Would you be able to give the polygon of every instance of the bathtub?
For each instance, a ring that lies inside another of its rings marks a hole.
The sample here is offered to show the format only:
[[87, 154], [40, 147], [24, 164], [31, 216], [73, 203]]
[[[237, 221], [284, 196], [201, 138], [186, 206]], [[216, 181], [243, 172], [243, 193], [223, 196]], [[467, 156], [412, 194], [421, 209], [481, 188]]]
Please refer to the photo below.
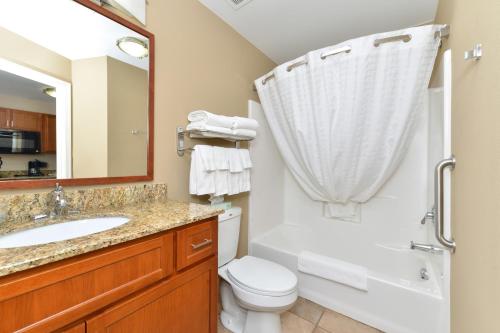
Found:
[[[349, 243], [332, 242], [323, 248], [313, 240], [323, 238], [322, 235], [315, 235], [315, 231], [302, 226], [283, 223], [251, 241], [249, 249], [252, 255], [280, 263], [297, 274], [299, 279], [299, 292], [300, 296], [388, 333], [442, 333], [445, 323], [439, 322], [444, 316], [446, 305], [442, 293], [442, 282], [441, 273], [436, 271], [429, 255], [421, 252], [379, 244], [366, 245], [372, 247], [363, 251], [363, 256], [355, 256], [360, 252], [349, 248]], [[298, 255], [302, 249], [365, 267], [368, 271], [368, 291], [363, 291], [335, 282], [297, 271]], [[426, 268], [429, 277], [426, 281], [420, 277], [421, 268]]]

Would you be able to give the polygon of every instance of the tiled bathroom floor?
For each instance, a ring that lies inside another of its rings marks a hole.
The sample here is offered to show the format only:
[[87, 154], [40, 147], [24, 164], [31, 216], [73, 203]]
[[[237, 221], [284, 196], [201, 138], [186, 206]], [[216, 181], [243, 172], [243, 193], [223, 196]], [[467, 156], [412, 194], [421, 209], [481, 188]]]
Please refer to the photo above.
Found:
[[[317, 304], [300, 297], [294, 307], [281, 315], [282, 333], [381, 333], [381, 331], [330, 310], [328, 310]], [[218, 333], [231, 333], [224, 328], [219, 321]]]

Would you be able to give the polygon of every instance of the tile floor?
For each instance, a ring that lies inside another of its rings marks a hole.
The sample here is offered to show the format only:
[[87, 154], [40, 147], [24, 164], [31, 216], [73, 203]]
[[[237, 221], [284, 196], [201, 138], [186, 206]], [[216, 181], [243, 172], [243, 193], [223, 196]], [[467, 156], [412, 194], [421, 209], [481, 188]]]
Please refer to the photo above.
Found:
[[[281, 315], [281, 320], [283, 333], [381, 333], [381, 331], [335, 312], [324, 308], [317, 304], [303, 298], [299, 298], [293, 308]], [[224, 328], [219, 321], [218, 333], [231, 333]]]

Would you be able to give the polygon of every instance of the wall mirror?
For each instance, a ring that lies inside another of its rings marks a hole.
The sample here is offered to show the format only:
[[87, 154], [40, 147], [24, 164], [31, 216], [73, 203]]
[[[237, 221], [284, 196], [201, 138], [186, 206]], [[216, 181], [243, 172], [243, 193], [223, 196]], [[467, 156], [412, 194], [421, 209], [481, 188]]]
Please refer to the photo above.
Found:
[[82, 185], [151, 180], [153, 176], [153, 131], [154, 35], [87, 0], [18, 0], [0, 2], [0, 39], [3, 45], [0, 54], [0, 188], [50, 187], [57, 182], [66, 185]]

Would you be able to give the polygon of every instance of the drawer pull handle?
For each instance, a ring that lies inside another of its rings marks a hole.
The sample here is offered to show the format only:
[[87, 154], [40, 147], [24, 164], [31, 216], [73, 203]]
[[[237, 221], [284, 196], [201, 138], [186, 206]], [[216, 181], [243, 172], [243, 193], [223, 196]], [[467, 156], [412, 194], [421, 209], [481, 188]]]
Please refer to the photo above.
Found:
[[197, 244], [191, 244], [193, 250], [195, 250], [211, 244], [213, 241], [210, 239], [203, 239], [205, 240]]

